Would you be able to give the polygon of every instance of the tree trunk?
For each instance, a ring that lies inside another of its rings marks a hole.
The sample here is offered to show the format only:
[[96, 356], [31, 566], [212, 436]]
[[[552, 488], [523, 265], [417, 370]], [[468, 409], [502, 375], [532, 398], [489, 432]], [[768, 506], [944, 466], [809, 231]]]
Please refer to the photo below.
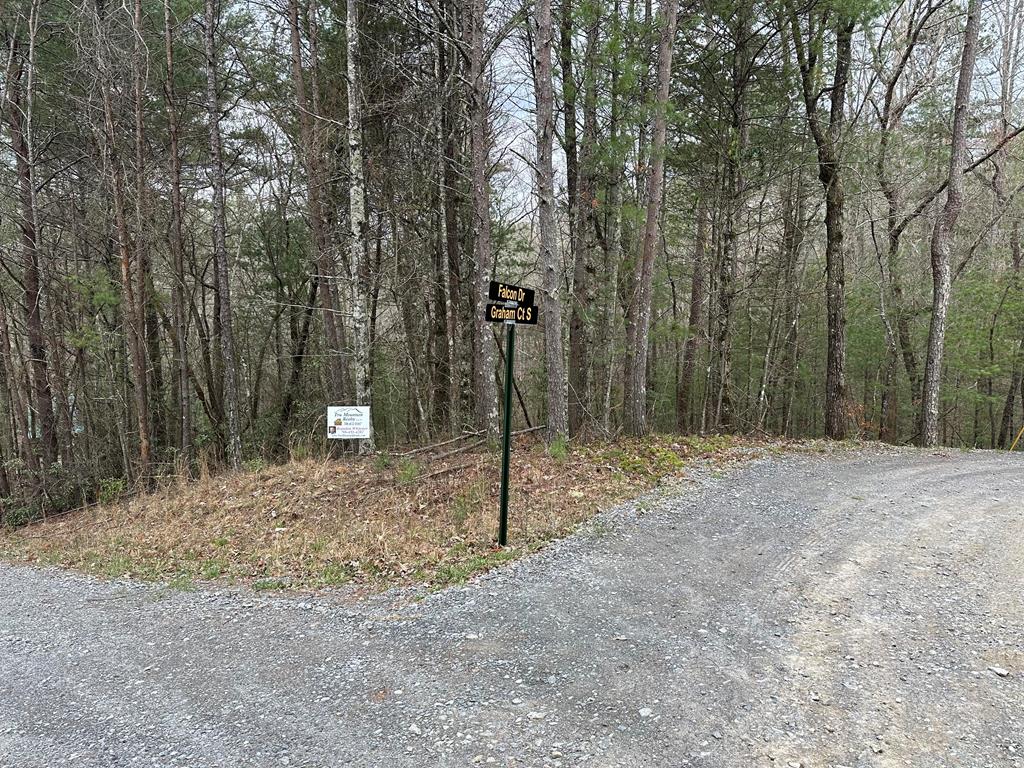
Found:
[[563, 0], [561, 24], [561, 62], [565, 128], [564, 133], [567, 176], [567, 214], [570, 226], [570, 250], [573, 267], [572, 292], [569, 327], [568, 424], [570, 436], [580, 435], [593, 418], [590, 378], [593, 354], [588, 320], [592, 296], [591, 280], [593, 247], [595, 185], [594, 180], [594, 146], [598, 140], [596, 118], [596, 84], [594, 66], [596, 51], [599, 17], [595, 10], [589, 10], [583, 67], [584, 117], [582, 152], [578, 152], [576, 129], [576, 85], [572, 68], [573, 55], [572, 38], [573, 0]]
[[693, 431], [695, 426], [691, 416], [692, 410], [693, 390], [698, 353], [704, 336], [704, 322], [703, 313], [706, 289], [705, 277], [708, 231], [708, 208], [702, 194], [697, 202], [695, 243], [686, 341], [684, 346], [680, 377], [676, 395], [676, 406], [677, 426], [680, 432], [686, 433]]
[[448, 65], [445, 36], [443, 27], [446, 8], [443, 3], [439, 6], [433, 45], [436, 100], [432, 114], [432, 132], [436, 145], [436, 204], [434, 214], [437, 230], [436, 242], [433, 255], [434, 301], [432, 344], [434, 363], [431, 373], [434, 393], [431, 421], [435, 428], [448, 435], [453, 434], [456, 414], [455, 401], [455, 343], [458, 333], [455, 310], [450, 305], [449, 287], [451, 283], [448, 247], [452, 239], [448, 229], [448, 203], [451, 193], [446, 184], [446, 150], [448, 143], [445, 97], [448, 91]]
[[817, 149], [819, 181], [823, 184], [825, 199], [826, 253], [826, 308], [828, 339], [827, 343], [825, 397], [825, 436], [834, 439], [844, 439], [847, 431], [846, 394], [845, 246], [844, 239], [843, 210], [845, 197], [841, 174], [842, 140], [846, 122], [845, 105], [851, 59], [852, 38], [856, 23], [852, 17], [841, 13], [836, 20], [835, 66], [832, 84], [829, 89], [830, 107], [828, 121], [823, 124], [819, 109], [819, 100], [824, 92], [817, 79], [819, 64], [818, 58], [828, 14], [815, 25], [813, 9], [809, 14], [809, 41], [804, 40], [796, 9], [791, 3], [788, 9], [801, 78], [801, 87], [809, 128]]
[[166, 424], [164, 408], [163, 379], [159, 326], [153, 294], [151, 258], [149, 244], [149, 224], [152, 216], [149, 205], [144, 105], [147, 89], [145, 77], [148, 63], [142, 44], [144, 33], [142, 10], [142, 0], [135, 0], [133, 12], [133, 95], [136, 193], [135, 199], [136, 257], [135, 267], [136, 295], [138, 317], [136, 321], [144, 336], [145, 364], [147, 379], [147, 407], [150, 422], [151, 440], [157, 452], [166, 441]]
[[[301, 152], [306, 177], [307, 197], [307, 212], [313, 251], [312, 263], [321, 283], [334, 287], [335, 265], [332, 257], [324, 212], [323, 196], [324, 180], [316, 120], [307, 92], [302, 63], [302, 50], [298, 0], [289, 0], [288, 13], [290, 36], [292, 79], [299, 119]], [[322, 311], [325, 341], [327, 348], [327, 378], [332, 386], [325, 399], [334, 403], [344, 397], [346, 369], [338, 331], [338, 307], [335, 301], [335, 290], [319, 290]], [[315, 15], [315, 6], [308, 9], [311, 15]]]
[[[17, 445], [24, 464], [34, 476], [40, 468], [40, 457], [32, 446], [31, 434], [28, 422], [29, 408], [21, 395], [22, 387], [18, 380], [29, 378], [20, 376], [17, 369], [18, 361], [14, 343], [10, 335], [10, 324], [3, 296], [0, 294], [0, 358], [6, 357], [6, 361], [0, 360], [5, 365], [4, 369], [7, 397], [11, 410], [11, 426], [12, 444]], [[31, 387], [27, 387], [26, 397], [32, 399]]]
[[[139, 434], [139, 475], [145, 481], [149, 473], [151, 462], [151, 451], [144, 320], [144, 312], [137, 295], [132, 264], [132, 253], [134, 246], [128, 227], [123, 172], [115, 141], [116, 134], [111, 93], [108, 85], [104, 85], [102, 91], [106, 161], [111, 181], [114, 219], [117, 239], [123, 298], [123, 311], [126, 324], [127, 343], [131, 362], [136, 421]], [[140, 258], [136, 251], [135, 258]], [[102, 61], [100, 67], [103, 72]]]
[[[358, 0], [347, 0], [346, 30], [348, 123], [347, 128], [350, 180], [349, 184], [350, 266], [353, 287], [350, 304], [353, 318], [353, 339], [356, 405], [372, 407], [371, 351], [371, 279], [367, 243], [367, 222], [365, 210], [365, 177], [363, 165], [362, 140], [361, 84], [359, 68], [359, 33]], [[374, 453], [375, 443], [371, 418], [369, 438], [359, 441], [358, 451], [362, 455]]]
[[941, 379], [947, 316], [951, 287], [951, 251], [955, 225], [963, 206], [964, 183], [963, 176], [967, 163], [967, 122], [980, 26], [980, 0], [968, 0], [968, 14], [957, 89], [954, 103], [950, 161], [946, 202], [935, 223], [931, 244], [931, 262], [933, 282], [932, 314], [930, 326], [922, 394], [920, 425], [920, 438], [923, 446], [932, 447], [939, 445], [939, 415]]
[[[1016, 69], [1019, 53], [1020, 32], [1017, 27], [1022, 3], [1017, 0], [1003, 5], [1005, 29], [1017, 32], [1003, 35], [999, 67], [1000, 81], [1000, 118], [998, 139], [1002, 143], [1010, 133]], [[1000, 425], [998, 443], [1000, 448], [1008, 448], [1015, 435], [1014, 428], [1014, 417], [1017, 391], [1024, 381], [1022, 366], [1024, 354], [1024, 318], [1018, 325], [1018, 343], [1013, 358], [1009, 384], [1004, 402]], [[1021, 300], [1022, 278], [1022, 252], [1020, 240], [1020, 216], [1014, 211], [1010, 223], [1011, 279], [1008, 293], [1017, 301]], [[992, 180], [997, 202], [1002, 210], [1007, 210], [1011, 201], [1007, 189], [1006, 168], [1007, 152], [1004, 146], [993, 158], [994, 171]]]
[[538, 216], [540, 247], [540, 262], [543, 272], [543, 315], [547, 385], [547, 438], [550, 442], [566, 435], [568, 430], [564, 356], [562, 344], [562, 282], [554, 206], [554, 176], [552, 160], [554, 126], [553, 109], [552, 65], [551, 59], [553, 32], [551, 0], [536, 0], [535, 70]]
[[489, 91], [484, 48], [484, 19], [487, 0], [473, 0], [471, 17], [469, 21], [471, 102], [470, 106], [474, 263], [473, 298], [474, 316], [472, 320], [476, 331], [474, 338], [474, 390], [477, 427], [494, 436], [498, 430], [498, 411], [497, 390], [494, 375], [494, 351], [490, 328], [484, 314], [492, 268], [489, 174], [489, 142], [488, 131]]
[[[574, 0], [561, 0], [560, 5], [559, 30], [559, 60], [561, 72], [561, 86], [563, 121], [562, 145], [564, 150], [566, 171], [566, 210], [569, 235], [568, 239], [570, 256], [575, 259], [579, 234], [577, 226], [577, 210], [579, 203], [578, 187], [580, 182], [579, 151], [577, 136], [577, 85], [573, 68], [574, 53], [573, 46], [573, 10]], [[570, 391], [570, 423], [572, 420], [572, 395]], [[584, 141], [584, 152], [587, 147]]]
[[228, 254], [226, 244], [226, 187], [220, 128], [221, 113], [218, 92], [218, 62], [215, 41], [215, 28], [219, 20], [218, 0], [206, 0], [204, 9], [206, 76], [206, 101], [212, 189], [212, 239], [216, 287], [219, 299], [220, 349], [223, 361], [223, 376], [226, 454], [231, 468], [241, 468], [242, 458], [236, 360], [232, 316]]
[[747, 49], [749, 31], [748, 8], [744, 2], [739, 8], [730, 27], [733, 38], [730, 116], [729, 134], [725, 154], [725, 227], [722, 257], [718, 265], [718, 299], [717, 326], [714, 341], [714, 362], [711, 372], [712, 426], [728, 430], [734, 426], [732, 398], [730, 392], [732, 386], [731, 355], [732, 339], [732, 306], [736, 293], [736, 282], [740, 217], [744, 206], [745, 188], [743, 176], [743, 161], [749, 137], [746, 100], [746, 88], [750, 71]]
[[35, 190], [35, 162], [32, 133], [32, 51], [28, 52], [29, 80], [26, 97], [22, 92], [22, 81], [25, 73], [19, 41], [15, 38], [12, 42], [11, 62], [7, 74], [7, 117], [18, 180], [20, 210], [17, 219], [21, 245], [22, 263], [23, 304], [30, 360], [31, 402], [40, 426], [41, 458], [44, 468], [57, 460], [57, 444], [54, 420], [54, 408], [48, 370], [48, 353], [42, 321], [42, 306], [43, 290], [40, 272], [37, 236], [38, 232]]
[[837, 168], [822, 173], [821, 177], [826, 189], [826, 296], [828, 339], [826, 362], [825, 433], [827, 437], [839, 440], [846, 438], [847, 420], [845, 401], [846, 390], [845, 379], [846, 346], [845, 325], [845, 251], [843, 225], [844, 190]]
[[647, 412], [647, 374], [648, 338], [651, 319], [654, 263], [658, 238], [658, 229], [663, 193], [667, 116], [673, 50], [679, 3], [675, 0], [667, 0], [661, 9], [662, 20], [658, 56], [656, 106], [646, 184], [647, 195], [646, 216], [641, 253], [635, 269], [635, 300], [632, 305], [632, 349], [628, 351], [629, 397], [624, 406], [626, 428], [630, 434], [638, 436], [648, 433]]
[[277, 433], [274, 443], [275, 447], [281, 450], [287, 449], [286, 431], [290, 422], [298, 394], [303, 364], [310, 335], [310, 330], [318, 294], [320, 279], [318, 275], [314, 275], [310, 282], [308, 299], [302, 314], [302, 324], [292, 350], [289, 377], [284, 391], [280, 417], [278, 424]]
[[187, 323], [185, 309], [185, 289], [184, 244], [182, 233], [183, 209], [181, 186], [181, 159], [179, 145], [178, 109], [174, 81], [174, 48], [171, 5], [170, 0], [164, 0], [164, 37], [166, 62], [165, 99], [168, 123], [171, 217], [169, 238], [172, 266], [172, 308], [174, 332], [174, 360], [177, 404], [178, 408], [178, 446], [184, 471], [190, 474], [193, 461], [192, 425], [188, 377]]
[[[413, 441], [428, 438], [428, 407], [424, 402], [424, 395], [429, 393], [429, 388], [423, 385], [428, 381], [424, 357], [430, 349], [427, 332], [422, 316], [422, 295], [413, 291], [403, 291], [399, 288], [395, 293], [394, 300], [400, 312], [406, 345], [406, 353], [408, 360], [410, 415], [408, 427], [409, 439]], [[399, 227], [396, 216], [392, 213], [391, 219], [392, 245], [397, 286], [410, 286], [422, 281], [416, 275], [411, 252], [399, 238]], [[384, 198], [389, 199], [388, 189], [385, 185]]]
[[[619, 294], [618, 289], [621, 261], [621, 214], [622, 202], [621, 187], [623, 168], [617, 149], [620, 119], [619, 69], [621, 65], [619, 57], [614, 57], [609, 63], [608, 149], [600, 154], [604, 158], [598, 166], [606, 188], [606, 202], [601, 208], [604, 231], [601, 245], [603, 253], [603, 284], [598, 287], [601, 316], [596, 328], [595, 371], [595, 402], [600, 410], [598, 422], [605, 437], [610, 437], [612, 430], [612, 397], [615, 363], [614, 341], [616, 333]], [[618, 39], [621, 34], [620, 0], [614, 0], [610, 22], [612, 38]]]

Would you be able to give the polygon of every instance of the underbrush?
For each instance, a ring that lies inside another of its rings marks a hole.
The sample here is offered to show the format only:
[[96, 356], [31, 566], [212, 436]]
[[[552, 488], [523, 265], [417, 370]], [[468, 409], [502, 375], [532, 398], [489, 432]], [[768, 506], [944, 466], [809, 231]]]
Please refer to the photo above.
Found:
[[76, 468], [54, 465], [44, 470], [29, 470], [19, 459], [5, 462], [3, 471], [14, 491], [10, 496], [0, 496], [0, 528], [15, 529], [52, 516], [63, 514], [100, 498], [105, 500], [95, 480]]
[[510, 548], [495, 548], [500, 463], [496, 451], [412, 451], [397, 455], [320, 461], [304, 459], [277, 466], [257, 466], [192, 482], [173, 480], [151, 493], [122, 498], [125, 489], [109, 485], [97, 490], [100, 502], [60, 518], [0, 532], [0, 557], [25, 562], [70, 567], [106, 577], [128, 576], [190, 586], [196, 581], [242, 582], [260, 590], [358, 585], [373, 589], [404, 583], [455, 584], [565, 535], [599, 511], [646, 490], [666, 478], [681, 476], [692, 461], [732, 462], [773, 450], [778, 444], [729, 437], [656, 437], [585, 445], [566, 443], [550, 446], [519, 437], [513, 453], [510, 489]]

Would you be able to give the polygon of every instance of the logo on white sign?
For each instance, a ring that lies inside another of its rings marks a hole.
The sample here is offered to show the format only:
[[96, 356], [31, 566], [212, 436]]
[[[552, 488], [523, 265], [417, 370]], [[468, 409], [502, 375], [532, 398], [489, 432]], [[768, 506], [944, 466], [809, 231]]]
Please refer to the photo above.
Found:
[[370, 406], [327, 406], [327, 438], [332, 439], [368, 439], [370, 435]]

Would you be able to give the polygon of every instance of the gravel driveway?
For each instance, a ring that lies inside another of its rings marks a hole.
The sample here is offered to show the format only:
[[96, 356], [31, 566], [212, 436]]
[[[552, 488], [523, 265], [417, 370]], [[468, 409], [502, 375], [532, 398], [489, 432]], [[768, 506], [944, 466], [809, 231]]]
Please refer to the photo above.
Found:
[[461, 587], [434, 594], [396, 592], [361, 602], [343, 596], [261, 597], [233, 590], [184, 592], [120, 582], [102, 583], [55, 572], [0, 565], [0, 766], [52, 768], [67, 766], [570, 766], [879, 766], [949, 767], [1024, 766], [1024, 460], [1007, 454], [870, 450], [824, 456], [802, 455], [764, 460], [692, 482], [605, 515], [586, 529], [542, 554]]

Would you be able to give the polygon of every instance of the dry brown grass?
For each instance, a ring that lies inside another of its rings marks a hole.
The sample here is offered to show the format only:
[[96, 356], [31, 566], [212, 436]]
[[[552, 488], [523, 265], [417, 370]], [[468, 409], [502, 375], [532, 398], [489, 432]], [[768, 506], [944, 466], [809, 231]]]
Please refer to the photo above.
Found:
[[59, 565], [101, 575], [169, 580], [184, 586], [195, 580], [222, 579], [252, 584], [257, 588], [316, 587], [353, 582], [373, 588], [417, 581], [440, 583], [457, 581], [562, 536], [598, 511], [682, 472], [687, 461], [695, 457], [732, 460], [753, 454], [750, 448], [765, 444], [726, 438], [702, 439], [656, 438], [644, 441], [572, 448], [567, 456], [553, 459], [539, 444], [521, 438], [513, 455], [510, 506], [510, 549], [495, 549], [499, 467], [495, 452], [466, 453], [435, 458], [430, 455], [294, 462], [253, 471], [227, 474], [190, 483], [174, 482], [153, 493], [78, 511], [64, 517], [0, 534], [0, 557], [24, 562]]

